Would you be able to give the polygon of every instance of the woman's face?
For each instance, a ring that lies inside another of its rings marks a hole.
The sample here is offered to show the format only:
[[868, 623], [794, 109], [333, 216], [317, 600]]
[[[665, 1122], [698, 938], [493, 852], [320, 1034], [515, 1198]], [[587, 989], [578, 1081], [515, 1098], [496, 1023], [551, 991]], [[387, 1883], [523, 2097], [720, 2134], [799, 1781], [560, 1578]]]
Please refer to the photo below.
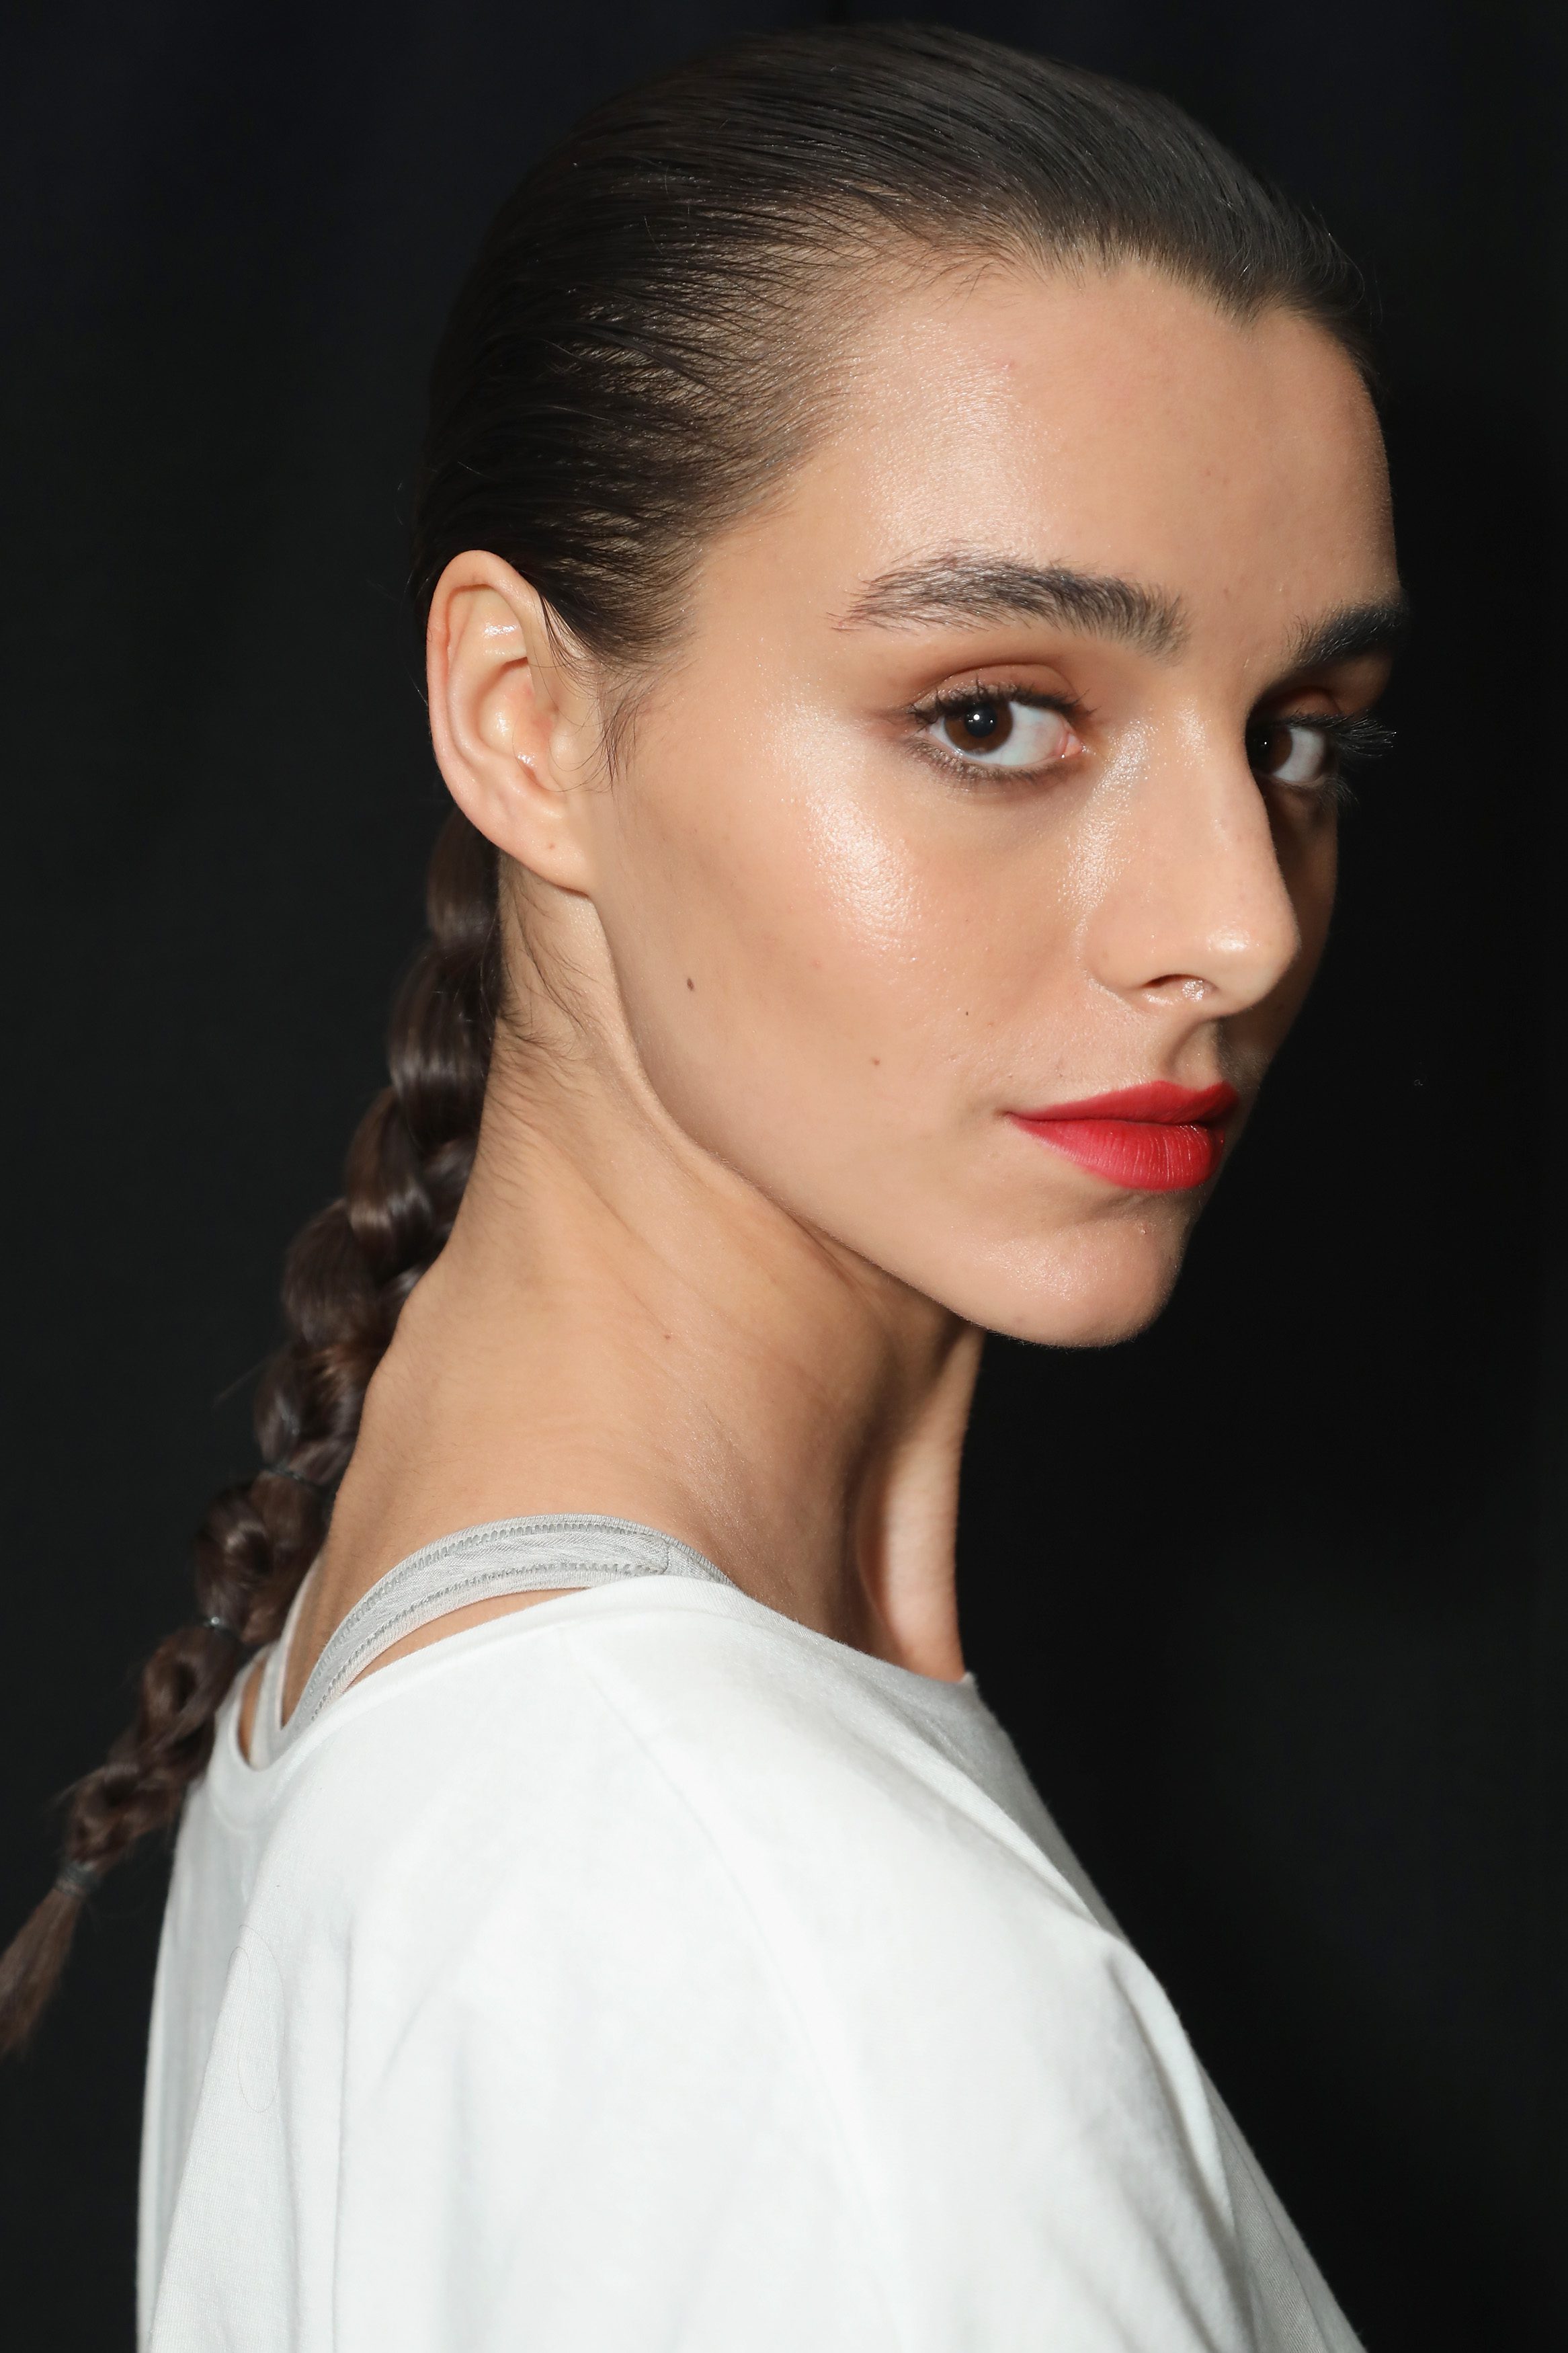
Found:
[[1382, 687], [1399, 602], [1381, 437], [1352, 365], [1319, 329], [1279, 312], [1241, 326], [1156, 274], [1131, 268], [1078, 282], [990, 269], [903, 299], [879, 317], [858, 349], [838, 422], [776, 503], [710, 547], [679, 649], [642, 702], [611, 787], [581, 796], [591, 887], [629, 1038], [662, 1107], [690, 1140], [832, 1242], [981, 1325], [1049, 1343], [1106, 1342], [1137, 1330], [1165, 1300], [1191, 1229], [1320, 960], [1334, 892], [1337, 747]]

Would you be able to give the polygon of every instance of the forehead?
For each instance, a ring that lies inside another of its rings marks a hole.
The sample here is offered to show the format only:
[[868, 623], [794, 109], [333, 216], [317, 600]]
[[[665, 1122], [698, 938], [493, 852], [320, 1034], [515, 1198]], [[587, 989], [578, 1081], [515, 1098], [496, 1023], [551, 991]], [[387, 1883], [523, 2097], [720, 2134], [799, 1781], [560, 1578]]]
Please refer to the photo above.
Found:
[[763, 526], [770, 560], [833, 599], [933, 547], [978, 547], [1025, 563], [1062, 564], [1156, 584], [1190, 614], [1195, 640], [1217, 628], [1267, 638], [1309, 613], [1386, 594], [1394, 585], [1392, 534], [1381, 438], [1369, 398], [1349, 358], [1314, 324], [1278, 311], [1243, 323], [1222, 315], [1207, 299], [1141, 267], [1076, 278], [986, 266], [888, 302], [852, 342], [833, 426], [794, 477], [787, 497]]

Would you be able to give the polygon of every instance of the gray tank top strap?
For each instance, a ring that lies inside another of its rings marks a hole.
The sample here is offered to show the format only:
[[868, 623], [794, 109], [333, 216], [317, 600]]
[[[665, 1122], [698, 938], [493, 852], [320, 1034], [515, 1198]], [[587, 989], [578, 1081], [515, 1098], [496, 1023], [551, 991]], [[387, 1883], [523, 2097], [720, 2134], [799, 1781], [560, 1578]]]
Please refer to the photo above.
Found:
[[[631, 1578], [671, 1577], [731, 1587], [731, 1581], [708, 1559], [671, 1537], [636, 1524], [597, 1515], [547, 1515], [489, 1524], [440, 1538], [392, 1568], [350, 1609], [327, 1642], [287, 1724], [268, 1723], [264, 1743], [268, 1761], [308, 1728], [324, 1708], [386, 1649], [428, 1622], [474, 1602], [533, 1590], [593, 1588]], [[279, 1644], [263, 1691], [263, 1715], [280, 1679], [291, 1624]]]

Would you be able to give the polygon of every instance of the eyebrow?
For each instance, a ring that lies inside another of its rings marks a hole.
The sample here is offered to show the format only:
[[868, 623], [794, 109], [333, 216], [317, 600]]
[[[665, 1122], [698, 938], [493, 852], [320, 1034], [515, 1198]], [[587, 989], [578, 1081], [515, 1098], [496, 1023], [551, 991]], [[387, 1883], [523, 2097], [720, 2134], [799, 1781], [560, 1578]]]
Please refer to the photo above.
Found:
[[1113, 638], [1153, 654], [1174, 653], [1185, 639], [1187, 624], [1181, 599], [1130, 580], [1058, 566], [1037, 567], [959, 551], [871, 579], [836, 626], [841, 629], [863, 627], [904, 628], [985, 623], [1021, 617], [1044, 620], [1087, 634]]
[[1412, 610], [1403, 593], [1393, 597], [1338, 609], [1320, 620], [1303, 625], [1291, 649], [1288, 663], [1291, 672], [1318, 669], [1366, 655], [1396, 652], [1409, 635]]

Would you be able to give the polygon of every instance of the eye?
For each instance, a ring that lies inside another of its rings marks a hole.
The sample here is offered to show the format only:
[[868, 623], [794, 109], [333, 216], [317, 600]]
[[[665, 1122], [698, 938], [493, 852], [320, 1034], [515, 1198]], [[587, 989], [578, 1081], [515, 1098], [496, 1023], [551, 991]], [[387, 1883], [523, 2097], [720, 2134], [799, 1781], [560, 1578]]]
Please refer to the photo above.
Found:
[[945, 753], [959, 754], [964, 765], [1018, 770], [1034, 769], [1061, 759], [1078, 745], [1072, 730], [1062, 711], [997, 691], [976, 691], [948, 701], [925, 715], [924, 735]]
[[1337, 774], [1336, 745], [1323, 725], [1285, 719], [1261, 722], [1247, 732], [1248, 758], [1257, 776], [1295, 788], [1312, 788], [1331, 783]]

